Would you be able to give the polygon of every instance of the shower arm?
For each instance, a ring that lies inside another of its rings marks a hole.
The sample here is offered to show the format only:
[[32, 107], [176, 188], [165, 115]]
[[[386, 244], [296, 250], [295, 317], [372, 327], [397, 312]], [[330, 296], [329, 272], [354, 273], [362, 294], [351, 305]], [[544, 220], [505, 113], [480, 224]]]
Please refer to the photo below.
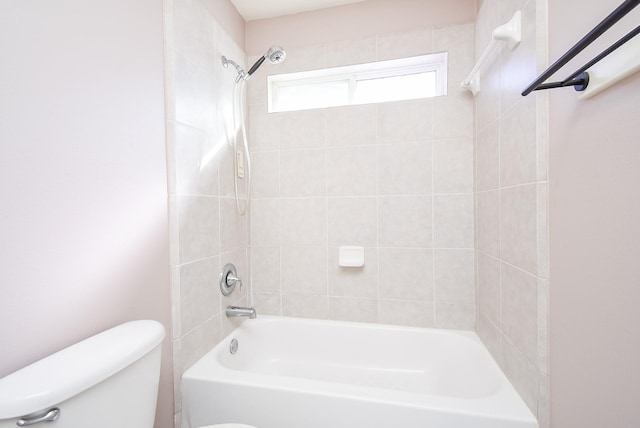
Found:
[[248, 75], [247, 74], [242, 67], [235, 62], [235, 61], [227, 59], [225, 56], [222, 56], [222, 61], [223, 67], [227, 68], [229, 64], [233, 65], [235, 68], [238, 74], [236, 81], [239, 81], [240, 79], [244, 79], [246, 80]]

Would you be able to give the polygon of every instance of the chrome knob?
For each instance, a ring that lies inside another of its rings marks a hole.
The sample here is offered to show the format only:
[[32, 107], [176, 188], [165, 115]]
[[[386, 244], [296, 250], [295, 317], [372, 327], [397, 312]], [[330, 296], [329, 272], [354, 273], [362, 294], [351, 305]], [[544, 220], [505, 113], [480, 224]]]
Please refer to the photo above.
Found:
[[241, 290], [242, 288], [242, 280], [230, 272], [227, 276], [226, 279], [226, 281], [227, 285], [231, 287], [237, 283], [239, 284]]
[[236, 269], [234, 265], [228, 262], [223, 268], [220, 274], [219, 284], [222, 294], [226, 296], [230, 294], [234, 291], [236, 284], [239, 284], [241, 290], [242, 288], [242, 281], [237, 275]]

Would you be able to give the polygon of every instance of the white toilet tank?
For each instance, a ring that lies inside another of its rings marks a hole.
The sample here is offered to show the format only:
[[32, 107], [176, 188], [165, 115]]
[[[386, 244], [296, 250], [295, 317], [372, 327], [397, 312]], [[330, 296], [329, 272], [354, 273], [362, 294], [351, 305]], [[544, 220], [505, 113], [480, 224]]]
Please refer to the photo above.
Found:
[[[155, 321], [144, 320], [125, 323], [75, 344], [5, 377], [0, 380], [0, 428], [13, 428], [32, 425], [37, 428], [153, 428], [159, 381], [161, 353], [160, 346], [165, 334], [163, 326]], [[55, 423], [37, 422], [42, 419], [51, 420], [55, 418]]]

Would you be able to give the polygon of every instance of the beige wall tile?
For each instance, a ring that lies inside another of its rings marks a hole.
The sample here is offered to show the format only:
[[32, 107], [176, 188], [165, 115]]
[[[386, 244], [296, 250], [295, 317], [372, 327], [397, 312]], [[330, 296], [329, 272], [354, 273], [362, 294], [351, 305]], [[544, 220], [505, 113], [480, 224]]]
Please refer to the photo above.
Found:
[[537, 275], [543, 278], [549, 278], [549, 232], [548, 209], [548, 203], [549, 199], [548, 194], [548, 184], [545, 182], [537, 185], [537, 263]]
[[[502, 112], [507, 110], [522, 98], [520, 93], [537, 77], [536, 50], [536, 1], [528, 1], [526, 6], [522, 11], [522, 40], [516, 49], [509, 51], [503, 51], [501, 63], [501, 106]], [[500, 2], [509, 9], [501, 12], [501, 22], [507, 22], [515, 11], [514, 7], [517, 3], [507, 4], [510, 2]]]
[[513, 1], [485, 0], [479, 8], [476, 29], [476, 54], [482, 52], [487, 44], [493, 28], [509, 20], [517, 9], [522, 11], [522, 41], [516, 49], [503, 48], [487, 61], [483, 71], [481, 93], [476, 97], [477, 143], [476, 147], [478, 283], [477, 290], [477, 331], [496, 359], [513, 385], [543, 426], [548, 426], [548, 390], [540, 386], [547, 365], [548, 351], [546, 338], [548, 302], [546, 295], [547, 283], [543, 278], [548, 276], [547, 175], [548, 156], [547, 135], [548, 95], [543, 93], [524, 98], [519, 94], [545, 65], [547, 44], [546, 35], [536, 29], [536, 23], [546, 24], [546, 15], [537, 13], [541, 2], [521, 0]]
[[437, 141], [433, 143], [433, 192], [437, 194], [456, 193], [470, 193], [474, 191], [473, 181], [474, 167], [473, 138], [455, 140], [445, 141]]
[[221, 338], [221, 320], [220, 316], [215, 316], [200, 325], [184, 335], [180, 340], [180, 366], [181, 364], [180, 376], [219, 342]]
[[169, 249], [170, 265], [173, 267], [180, 264], [180, 253], [179, 220], [178, 199], [177, 195], [169, 195], [168, 199], [169, 223]]
[[181, 414], [182, 406], [182, 389], [181, 378], [183, 373], [181, 349], [181, 339], [176, 339], [172, 341], [172, 349], [173, 353], [172, 357], [173, 367], [172, 379], [173, 387], [173, 397], [174, 411]]
[[328, 198], [328, 233], [329, 245], [346, 246], [354, 245], [371, 247], [377, 245], [378, 240], [377, 231], [378, 218], [377, 217], [377, 198], [373, 197], [362, 197], [358, 198]]
[[179, 300], [181, 320], [180, 321], [180, 327], [181, 334], [188, 332], [220, 312], [220, 291], [217, 280], [220, 268], [220, 262], [219, 257], [211, 257], [180, 266], [179, 271], [180, 279], [180, 300]]
[[282, 294], [282, 316], [322, 319], [328, 319], [328, 297], [324, 295], [287, 294]]
[[434, 248], [474, 248], [474, 218], [473, 195], [469, 194], [467, 195], [436, 195], [433, 199], [434, 233]]
[[[250, 111], [256, 179], [264, 178], [255, 188], [251, 217], [251, 240], [256, 302], [262, 302], [269, 311], [286, 315], [387, 322], [434, 327], [437, 309], [441, 325], [456, 328], [473, 328], [475, 312], [472, 302], [475, 291], [473, 251], [474, 234], [473, 213], [474, 160], [473, 149], [473, 101], [458, 89], [459, 82], [449, 81], [449, 95], [440, 100], [426, 99], [272, 114], [266, 114], [266, 90], [252, 81], [249, 89]], [[346, 40], [330, 45], [286, 49], [290, 57], [275, 69], [280, 73], [312, 69], [396, 56], [402, 51], [415, 55], [431, 52], [433, 48], [433, 28], [426, 28], [362, 39]], [[438, 49], [450, 51], [449, 70], [456, 76], [467, 72], [473, 61], [473, 24], [437, 29]], [[365, 266], [361, 268], [340, 268], [337, 262], [339, 245], [361, 245], [365, 247]], [[439, 307], [434, 302], [434, 220], [438, 228], [441, 248], [465, 249], [440, 254], [437, 272]], [[221, 188], [229, 189], [233, 182], [226, 178]], [[434, 141], [434, 126], [438, 127], [438, 140]], [[264, 79], [268, 72], [263, 70], [258, 79]], [[441, 124], [434, 125], [434, 115]]]
[[539, 333], [538, 318], [538, 291], [536, 277], [530, 274], [502, 262], [501, 269], [502, 330], [507, 337], [530, 362], [538, 362], [538, 337]]
[[327, 251], [326, 247], [295, 247], [283, 246], [281, 249], [281, 261], [283, 269], [281, 278], [282, 290], [283, 293], [326, 294], [327, 294]]
[[[452, 25], [434, 28], [433, 34], [434, 52], [448, 51], [449, 73], [449, 95], [463, 92], [459, 86], [459, 82], [463, 80], [474, 65], [474, 35], [475, 27], [474, 23], [466, 23], [458, 25]], [[465, 94], [465, 98], [470, 105], [473, 105], [473, 99]]]
[[539, 428], [550, 428], [551, 424], [550, 417], [550, 377], [547, 375], [539, 375], [539, 398], [537, 411], [536, 415], [538, 419]]
[[[433, 135], [435, 139], [473, 138], [474, 132], [474, 105], [473, 100], [468, 93], [461, 93], [462, 89], [459, 88], [459, 83], [455, 83], [456, 91], [447, 95], [433, 98], [433, 120], [434, 128]], [[465, 78], [463, 76], [460, 81]]]
[[400, 196], [396, 197], [379, 197], [379, 245], [386, 246], [424, 248], [431, 248], [433, 244], [432, 231], [432, 202], [430, 196]]
[[[496, 49], [488, 58], [480, 77], [480, 92], [475, 96], [476, 107], [475, 111], [476, 117], [476, 129], [480, 130], [485, 128], [490, 124], [496, 121], [499, 116], [500, 108], [500, 50]], [[479, 48], [483, 50], [477, 52], [482, 53], [486, 46], [486, 44]]]
[[[220, 166], [218, 174], [219, 178], [219, 188], [220, 196], [235, 197], [235, 167], [234, 152], [232, 146], [224, 144], [218, 154]], [[246, 186], [247, 180], [244, 178], [239, 178], [237, 182], [238, 194], [242, 197], [246, 197]]]
[[421, 195], [433, 193], [432, 176], [432, 144], [429, 140], [412, 143], [400, 142], [380, 145], [378, 149], [378, 193], [382, 195]]
[[376, 144], [376, 108], [374, 104], [369, 104], [365, 105], [360, 105], [330, 108], [326, 110], [326, 121], [327, 147], [337, 147], [367, 145]]
[[280, 147], [284, 149], [295, 149], [325, 147], [326, 143], [325, 138], [325, 109], [297, 111], [279, 113], [280, 128], [277, 135], [280, 139]]
[[390, 248], [379, 248], [380, 298], [392, 299], [433, 301], [433, 250]]
[[[493, 55], [489, 57], [481, 75], [481, 91], [476, 97], [476, 121], [478, 130], [482, 129], [499, 117], [500, 111], [500, 50], [496, 49]], [[479, 9], [476, 21], [475, 48], [475, 59], [477, 60], [490, 42], [493, 29], [503, 24], [500, 19], [500, 0], [485, 0]]]
[[253, 304], [256, 309], [258, 316], [263, 315], [282, 316], [281, 299], [280, 293], [273, 294], [261, 293], [257, 292], [253, 294]]
[[220, 232], [221, 252], [227, 252], [246, 248], [248, 244], [248, 221], [246, 216], [240, 216], [237, 211], [236, 203], [235, 199], [227, 198], [220, 198]]
[[329, 318], [335, 320], [357, 322], [368, 322], [373, 323], [378, 322], [378, 300], [374, 299], [343, 297], [329, 297]]
[[186, 53], [179, 52], [174, 55], [174, 82], [175, 100], [175, 119], [179, 122], [210, 133], [214, 134], [217, 126], [217, 105], [213, 96], [216, 89], [215, 81], [213, 77], [213, 68], [195, 61]]
[[280, 281], [281, 273], [280, 268], [281, 264], [280, 251], [280, 247], [276, 246], [253, 246], [251, 249], [251, 264], [252, 286], [253, 291], [257, 293], [280, 293]]
[[251, 245], [280, 245], [280, 209], [281, 201], [278, 199], [254, 199], [251, 203], [250, 215], [251, 229]]
[[482, 313], [478, 313], [476, 319], [476, 332], [493, 357], [500, 366], [502, 366], [502, 336], [498, 327], [485, 317]]
[[[173, 308], [175, 420], [181, 423], [180, 379], [183, 372], [221, 340], [222, 336], [244, 320], [220, 317], [221, 310], [229, 303], [247, 304], [251, 280], [247, 258], [249, 218], [237, 215], [234, 197], [234, 151], [230, 143], [235, 132], [233, 121], [233, 94], [235, 70], [223, 68], [220, 59], [222, 53], [246, 68], [246, 54], [218, 24], [203, 1], [183, 1], [170, 4], [171, 8], [165, 12], [167, 118], [170, 195], [170, 234]], [[280, 144], [280, 117], [266, 115], [266, 92], [252, 91], [252, 126], [247, 128], [253, 150], [278, 149]], [[273, 204], [256, 202], [260, 220], [253, 225], [256, 241], [279, 244], [279, 200]], [[222, 298], [218, 284], [220, 264], [233, 261], [245, 286], [228, 297]], [[277, 173], [274, 180], [261, 182], [257, 187], [259, 196], [278, 196], [279, 186]], [[262, 175], [269, 162], [267, 154], [256, 162], [258, 175]], [[239, 190], [246, 202], [246, 179], [239, 181]]]
[[475, 303], [467, 303], [440, 301], [435, 301], [435, 327], [438, 328], [457, 329], [466, 330], [473, 330], [475, 327]]
[[319, 149], [311, 149], [307, 150], [293, 150], [280, 152], [280, 192], [283, 197], [303, 197], [322, 196], [326, 195], [327, 168], [326, 163], [326, 151]]
[[500, 282], [500, 266], [501, 264], [499, 260], [478, 250], [477, 259], [477, 291], [476, 295], [478, 311], [496, 326], [501, 328], [501, 309], [502, 305], [501, 301]]
[[177, 199], [178, 205], [179, 231], [179, 246], [180, 262], [185, 263], [206, 257], [214, 256], [219, 254], [220, 250], [219, 211], [219, 201], [217, 197], [195, 196], [179, 195]]
[[417, 100], [383, 103], [377, 105], [378, 129], [378, 139], [382, 142], [428, 140], [433, 138], [433, 99], [423, 99]]
[[498, 189], [500, 184], [499, 178], [500, 170], [500, 146], [498, 121], [494, 121], [479, 132], [476, 139], [476, 186], [478, 191], [482, 191]]
[[172, 321], [171, 340], [176, 340], [180, 338], [181, 332], [181, 311], [180, 292], [181, 294], [180, 285], [180, 266], [171, 266], [171, 311]]
[[276, 151], [270, 151], [268, 152], [255, 152], [251, 154], [251, 194], [252, 198], [272, 198], [280, 196], [280, 154]]
[[281, 241], [283, 245], [327, 245], [327, 219], [326, 198], [295, 198], [293, 199], [282, 199], [281, 203], [282, 211], [282, 218]]
[[537, 337], [538, 348], [536, 366], [542, 374], [549, 374], [549, 282], [550, 281], [538, 278], [537, 281], [537, 304], [538, 338]]
[[477, 193], [477, 212], [476, 216], [477, 232], [477, 249], [495, 257], [500, 257], [500, 191], [494, 191]]
[[500, 122], [500, 180], [502, 186], [509, 186], [534, 182], [537, 178], [537, 165], [536, 110], [536, 102], [534, 97], [524, 98], [504, 114], [503, 118]]
[[177, 122], [169, 121], [168, 126], [168, 139], [171, 151], [175, 157], [175, 193], [183, 194], [218, 195], [218, 169], [219, 157], [214, 154], [219, 150], [212, 136]]
[[327, 182], [326, 184], [328, 196], [358, 196], [375, 195], [377, 191], [376, 174], [377, 170], [376, 157], [377, 150], [375, 146], [359, 146], [357, 147], [350, 147], [330, 149], [327, 152]]
[[[248, 131], [250, 152], [255, 152], [267, 150], [277, 150], [280, 148], [281, 134], [283, 123], [284, 113], [268, 113], [266, 102], [262, 103], [249, 105], [249, 111], [250, 125]], [[231, 135], [233, 131], [229, 130], [228, 134]]]
[[339, 247], [329, 247], [329, 251], [328, 258], [329, 262], [328, 269], [328, 292], [330, 296], [343, 296], [373, 298], [378, 298], [379, 294], [378, 275], [378, 251], [377, 247], [370, 248], [365, 248], [365, 259], [364, 266], [360, 267], [342, 267], [338, 265], [339, 253]]
[[531, 362], [508, 340], [504, 338], [502, 349], [502, 368], [505, 374], [531, 411], [534, 415], [537, 414], [540, 390], [539, 388], [540, 376], [538, 372]]
[[438, 249], [434, 251], [434, 282], [436, 307], [439, 301], [475, 304], [475, 251], [472, 249], [456, 250], [442, 250]]
[[392, 300], [386, 299], [380, 299], [380, 322], [386, 324], [421, 327], [430, 328], [435, 326], [434, 305], [432, 301]]
[[549, 109], [549, 93], [545, 92], [536, 96], [536, 114], [537, 122], [536, 127], [537, 145], [537, 181], [548, 181], [549, 155], [549, 135], [548, 131], [549, 123], [549, 116], [547, 113]]
[[535, 184], [502, 189], [501, 194], [501, 255], [504, 260], [531, 273], [537, 272], [537, 188]]

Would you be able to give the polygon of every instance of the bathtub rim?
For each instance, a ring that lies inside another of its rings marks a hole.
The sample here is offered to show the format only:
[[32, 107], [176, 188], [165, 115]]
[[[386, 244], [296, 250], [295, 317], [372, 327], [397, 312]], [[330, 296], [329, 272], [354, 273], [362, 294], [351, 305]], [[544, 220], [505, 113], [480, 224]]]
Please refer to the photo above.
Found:
[[[510, 420], [527, 423], [533, 422], [537, 424], [537, 420], [515, 389], [475, 331], [370, 323], [291, 317], [261, 315], [253, 320], [246, 320], [230, 332], [201, 358], [184, 372], [181, 378], [183, 392], [185, 387], [185, 382], [209, 382], [213, 384], [229, 384], [240, 387], [251, 387], [266, 390], [275, 390], [372, 402], [432, 410], [438, 412], [457, 414], [461, 413], [469, 416]], [[421, 394], [389, 389], [371, 387], [312, 379], [251, 372], [229, 368], [220, 363], [218, 356], [219, 352], [228, 352], [229, 343], [234, 336], [249, 328], [252, 324], [278, 323], [276, 322], [297, 323], [312, 325], [351, 326], [365, 329], [393, 331], [397, 330], [419, 332], [448, 336], [452, 335], [474, 343], [489, 357], [491, 368], [495, 370], [501, 384], [496, 392], [485, 397], [473, 398], [465, 398], [432, 394]]]

